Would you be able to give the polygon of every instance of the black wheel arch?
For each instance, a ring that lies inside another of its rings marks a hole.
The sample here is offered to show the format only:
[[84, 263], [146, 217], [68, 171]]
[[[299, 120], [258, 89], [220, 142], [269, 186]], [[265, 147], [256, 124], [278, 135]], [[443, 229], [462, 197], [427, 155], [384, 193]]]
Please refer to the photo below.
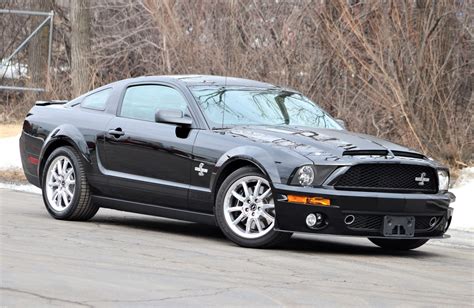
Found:
[[254, 146], [241, 146], [232, 149], [222, 155], [218, 160], [215, 166], [216, 174], [211, 181], [211, 189], [215, 194], [224, 179], [231, 173], [237, 169], [244, 166], [253, 166], [260, 170], [267, 178], [272, 183], [281, 183], [280, 173], [276, 165], [274, 158], [266, 151], [260, 147]]
[[42, 185], [42, 177], [46, 161], [53, 151], [58, 148], [64, 146], [68, 146], [73, 148], [79, 153], [86, 164], [91, 164], [90, 153], [86, 142], [84, 136], [80, 133], [78, 129], [71, 125], [66, 124], [60, 126], [52, 131], [49, 135], [45, 140], [41, 151], [39, 156], [38, 173], [39, 178], [40, 186]]
[[268, 174], [266, 172], [263, 167], [252, 161], [248, 159], [240, 157], [234, 157], [233, 159], [229, 159], [220, 169], [216, 176], [216, 178], [213, 184], [213, 195], [214, 201], [220, 188], [220, 187], [224, 181], [230, 174], [239, 169], [245, 167], [253, 167], [257, 169], [261, 172], [268, 178]]

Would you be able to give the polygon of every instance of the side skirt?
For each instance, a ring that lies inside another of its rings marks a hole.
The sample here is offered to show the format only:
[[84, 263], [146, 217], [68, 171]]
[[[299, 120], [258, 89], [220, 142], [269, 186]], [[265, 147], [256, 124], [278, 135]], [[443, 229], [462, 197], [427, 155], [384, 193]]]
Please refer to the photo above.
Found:
[[154, 205], [143, 203], [122, 200], [113, 198], [98, 196], [92, 196], [92, 200], [97, 203], [101, 207], [108, 208], [117, 210], [142, 214], [164, 217], [169, 218], [206, 224], [211, 225], [216, 225], [214, 216], [213, 214], [209, 214], [197, 212]]

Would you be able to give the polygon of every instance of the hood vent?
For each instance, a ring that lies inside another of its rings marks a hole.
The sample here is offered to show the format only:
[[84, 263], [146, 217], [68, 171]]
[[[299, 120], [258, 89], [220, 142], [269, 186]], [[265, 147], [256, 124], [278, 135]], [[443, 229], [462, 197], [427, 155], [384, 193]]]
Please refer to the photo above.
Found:
[[349, 156], [369, 156], [373, 155], [378, 156], [386, 156], [390, 153], [386, 150], [347, 150], [349, 151], [344, 151], [343, 154], [344, 156], [348, 155]]
[[392, 153], [396, 156], [402, 157], [406, 157], [420, 159], [426, 159], [426, 156], [425, 156], [421, 154], [412, 152], [398, 151], [392, 151]]
[[[343, 152], [344, 157], [345, 156], [386, 156], [390, 155], [389, 151], [387, 150], [349, 150]], [[394, 156], [401, 157], [405, 157], [419, 159], [425, 159], [427, 158], [423, 155], [418, 153], [413, 152], [399, 151], [391, 151], [391, 152]]]

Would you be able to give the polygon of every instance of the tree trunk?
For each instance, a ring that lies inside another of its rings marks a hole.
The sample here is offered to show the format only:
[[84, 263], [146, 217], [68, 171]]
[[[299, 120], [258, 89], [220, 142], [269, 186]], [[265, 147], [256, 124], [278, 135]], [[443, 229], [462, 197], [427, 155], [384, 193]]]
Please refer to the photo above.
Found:
[[[28, 44], [28, 68], [30, 80], [29, 86], [34, 87], [41, 88], [46, 86], [47, 66], [48, 48], [49, 24], [47, 24], [32, 38]], [[46, 12], [51, 11], [51, 1], [47, 0], [30, 0], [30, 10]], [[31, 16], [32, 23], [31, 30], [32, 31], [47, 17], [43, 16]]]
[[75, 97], [80, 95], [88, 91], [90, 84], [90, 72], [88, 62], [90, 43], [90, 21], [89, 0], [76, 0], [70, 2], [71, 22], [71, 66], [72, 96]]

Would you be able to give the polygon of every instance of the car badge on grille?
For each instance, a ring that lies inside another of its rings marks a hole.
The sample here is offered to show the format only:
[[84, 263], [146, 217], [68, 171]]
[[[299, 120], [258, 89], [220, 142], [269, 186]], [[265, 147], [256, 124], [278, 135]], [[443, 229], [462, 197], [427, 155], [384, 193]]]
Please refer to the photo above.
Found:
[[423, 186], [424, 186], [425, 182], [429, 182], [430, 180], [430, 179], [426, 177], [426, 173], [424, 172], [422, 173], [421, 173], [420, 177], [416, 177], [415, 180], [417, 183], [418, 181], [418, 185]]
[[194, 168], [195, 171], [197, 171], [199, 176], [204, 176], [204, 174], [208, 172], [208, 169], [203, 168], [204, 164], [205, 163], [200, 163], [199, 166]]

